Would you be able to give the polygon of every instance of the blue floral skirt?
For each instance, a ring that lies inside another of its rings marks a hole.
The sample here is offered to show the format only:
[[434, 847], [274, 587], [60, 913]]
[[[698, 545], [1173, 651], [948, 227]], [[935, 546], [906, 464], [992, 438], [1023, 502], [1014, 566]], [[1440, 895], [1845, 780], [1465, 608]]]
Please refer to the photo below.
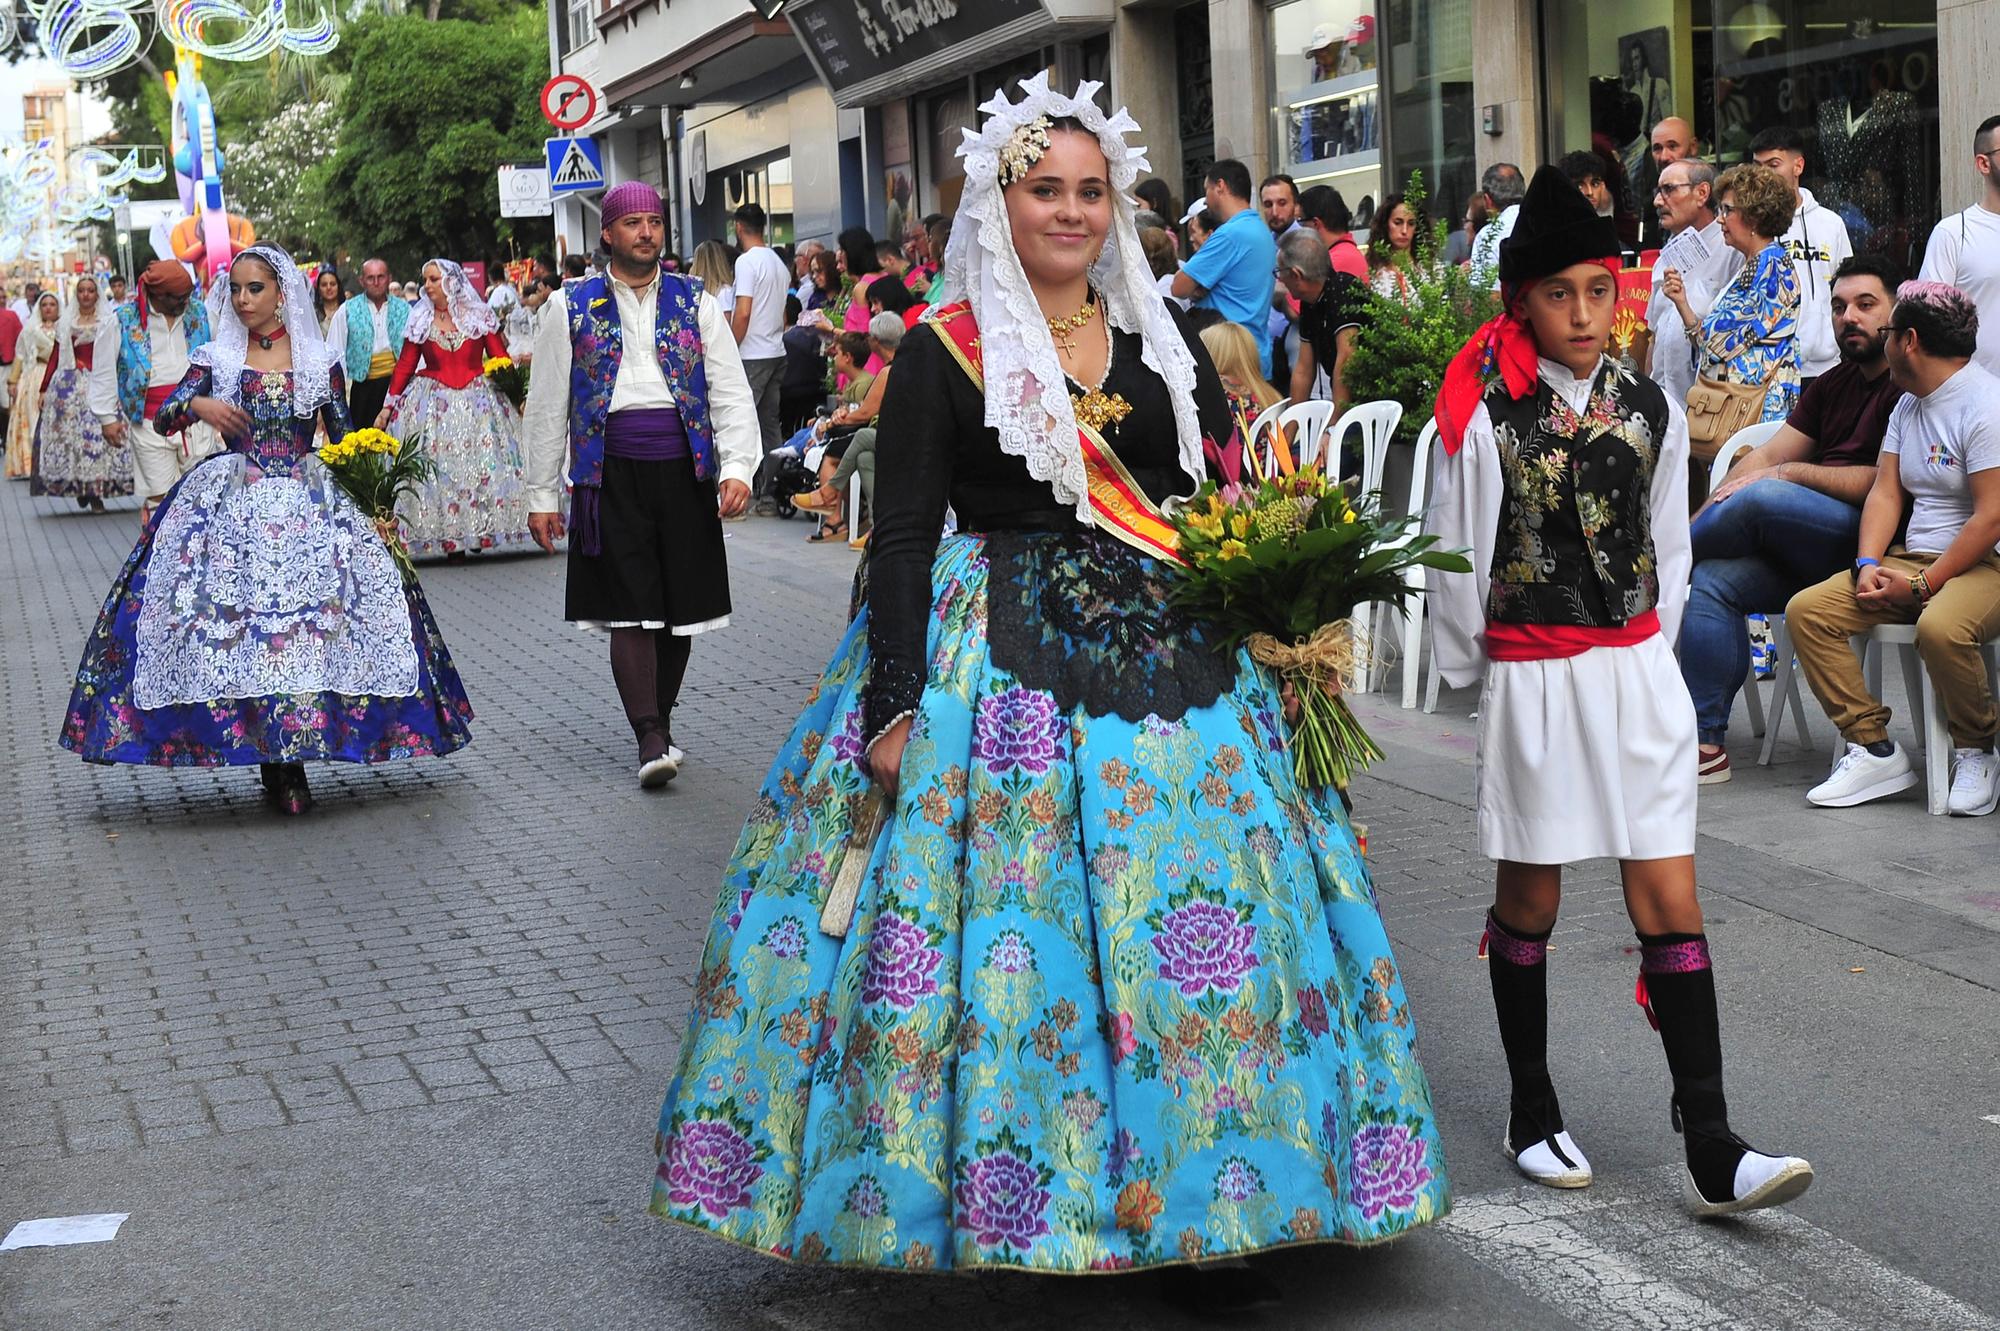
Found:
[[110, 591], [84, 650], [58, 742], [90, 762], [209, 767], [327, 759], [369, 763], [451, 752], [469, 742], [472, 708], [421, 589], [404, 584], [385, 543], [313, 457], [288, 472], [275, 462], [260, 474], [232, 452], [211, 457], [189, 472], [157, 508]]
[[988, 560], [981, 538], [950, 537], [934, 565], [929, 682], [906, 750], [893, 820], [879, 836], [847, 937], [823, 934], [820, 914], [869, 786], [859, 766], [866, 615], [853, 623], [769, 775], [731, 861], [696, 983], [692, 1024], [660, 1116], [652, 1212], [800, 1262], [914, 1269], [1001, 1267], [1067, 1274], [1143, 1267], [1315, 1241], [1373, 1243], [1442, 1217], [1449, 1205], [1442, 1152], [1410, 1013], [1365, 866], [1342, 810], [1293, 784], [1274, 679], [1243, 656], [1230, 689], [1172, 722], [1067, 711], [994, 664], [987, 637]]

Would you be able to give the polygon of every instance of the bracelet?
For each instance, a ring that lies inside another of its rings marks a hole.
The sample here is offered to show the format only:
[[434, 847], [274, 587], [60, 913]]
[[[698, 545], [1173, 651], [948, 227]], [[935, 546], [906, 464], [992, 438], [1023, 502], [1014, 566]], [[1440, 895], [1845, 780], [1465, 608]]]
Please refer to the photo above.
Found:
[[1874, 566], [1880, 567], [1881, 560], [1869, 557], [1859, 557], [1854, 562], [1854, 566], [1856, 570], [1867, 567]]
[[1933, 590], [1928, 582], [1927, 571], [1922, 571], [1912, 576], [1909, 580], [1911, 589], [1917, 600], [1919, 606], [1926, 604], [1933, 594]]

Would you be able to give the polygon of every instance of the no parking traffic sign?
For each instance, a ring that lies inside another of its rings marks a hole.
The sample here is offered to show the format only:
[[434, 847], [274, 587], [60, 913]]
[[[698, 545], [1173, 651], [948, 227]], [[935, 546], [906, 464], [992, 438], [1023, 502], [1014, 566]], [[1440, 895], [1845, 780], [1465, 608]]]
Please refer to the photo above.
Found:
[[598, 99], [596, 91], [581, 77], [569, 73], [552, 77], [545, 85], [540, 96], [540, 109], [547, 120], [558, 130], [570, 131], [580, 128], [591, 121], [597, 113]]

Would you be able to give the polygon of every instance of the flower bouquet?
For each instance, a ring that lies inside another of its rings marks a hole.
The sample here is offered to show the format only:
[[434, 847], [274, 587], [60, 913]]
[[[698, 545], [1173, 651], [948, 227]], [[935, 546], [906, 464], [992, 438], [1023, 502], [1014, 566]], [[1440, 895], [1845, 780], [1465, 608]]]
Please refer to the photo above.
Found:
[[1433, 549], [1437, 538], [1416, 532], [1418, 517], [1383, 519], [1376, 496], [1352, 502], [1342, 486], [1310, 464], [1293, 474], [1246, 485], [1208, 483], [1173, 514], [1183, 561], [1173, 595], [1179, 608], [1217, 629], [1226, 650], [1247, 646], [1253, 659], [1278, 671], [1298, 695], [1299, 715], [1292, 742], [1295, 776], [1306, 787], [1344, 786], [1351, 773], [1383, 755], [1338, 694], [1339, 680], [1356, 665], [1349, 618], [1356, 607], [1384, 601], [1401, 609], [1412, 590], [1403, 575], [1417, 565], [1454, 573], [1471, 571], [1463, 555]]
[[395, 511], [399, 497], [435, 475], [435, 463], [422, 451], [420, 435], [400, 441], [379, 428], [362, 428], [321, 446], [316, 454], [338, 485], [372, 521], [398, 564], [406, 583], [415, 583], [415, 569], [398, 524]]
[[508, 356], [488, 357], [483, 363], [483, 373], [495, 390], [507, 398], [518, 411], [523, 407], [528, 387], [528, 373]]

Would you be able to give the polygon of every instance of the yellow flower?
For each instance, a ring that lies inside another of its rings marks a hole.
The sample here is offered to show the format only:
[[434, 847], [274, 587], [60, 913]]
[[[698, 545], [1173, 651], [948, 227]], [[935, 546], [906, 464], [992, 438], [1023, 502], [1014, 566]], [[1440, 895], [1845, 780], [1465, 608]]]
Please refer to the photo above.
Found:
[[491, 375], [500, 370], [512, 368], [513, 363], [510, 357], [504, 356], [487, 358], [483, 363], [483, 374]]
[[1352, 524], [1356, 519], [1356, 514], [1353, 509], [1348, 508], [1343, 512], [1342, 522], [1345, 524]]
[[1222, 535], [1222, 527], [1219, 518], [1211, 514], [1199, 514], [1190, 519], [1190, 525], [1193, 530], [1212, 539], [1219, 539]]
[[1220, 557], [1225, 560], [1247, 557], [1247, 548], [1241, 540], [1229, 539], [1222, 542], [1220, 548]]
[[1228, 527], [1230, 535], [1240, 540], [1247, 537], [1249, 529], [1249, 518], [1243, 513], [1239, 511], [1231, 515], [1228, 522]]

